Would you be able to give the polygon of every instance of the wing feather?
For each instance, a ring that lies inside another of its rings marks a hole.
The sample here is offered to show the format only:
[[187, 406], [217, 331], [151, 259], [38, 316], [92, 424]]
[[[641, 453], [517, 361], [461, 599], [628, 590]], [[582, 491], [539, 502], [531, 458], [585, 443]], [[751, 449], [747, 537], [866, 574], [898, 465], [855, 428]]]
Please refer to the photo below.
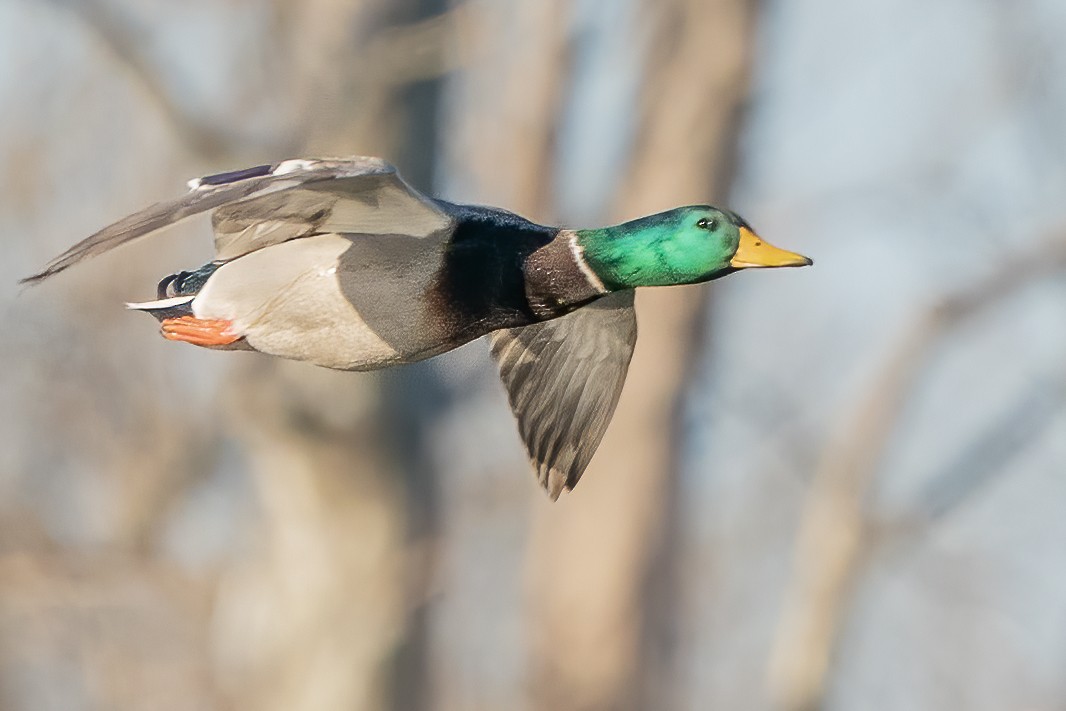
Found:
[[538, 478], [553, 499], [574, 487], [593, 456], [611, 419], [623, 386], [635, 343], [637, 333], [632, 290], [612, 294], [560, 318], [520, 328], [498, 331], [490, 335], [492, 353], [497, 362], [518, 426], [519, 432]]
[[25, 283], [37, 283], [74, 265], [197, 214], [215, 210], [212, 221], [216, 232], [216, 251], [219, 259], [230, 259], [269, 245], [308, 235], [329, 232], [401, 234], [424, 237], [448, 226], [452, 221], [435, 203], [406, 184], [393, 166], [377, 157], [356, 157], [344, 159], [295, 160], [191, 180], [189, 192], [175, 200], [158, 203], [100, 230], [52, 260], [43, 270], [21, 281]]

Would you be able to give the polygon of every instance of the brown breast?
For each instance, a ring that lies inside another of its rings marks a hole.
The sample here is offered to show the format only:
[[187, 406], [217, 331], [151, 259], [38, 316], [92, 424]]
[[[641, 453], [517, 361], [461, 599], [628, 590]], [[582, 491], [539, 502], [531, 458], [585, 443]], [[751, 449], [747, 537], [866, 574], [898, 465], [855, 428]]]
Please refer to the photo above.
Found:
[[560, 230], [554, 239], [530, 254], [525, 261], [525, 291], [528, 302], [533, 312], [538, 318], [547, 319], [563, 315], [596, 298], [605, 295], [607, 291], [583, 261], [580, 247], [576, 243], [573, 230]]

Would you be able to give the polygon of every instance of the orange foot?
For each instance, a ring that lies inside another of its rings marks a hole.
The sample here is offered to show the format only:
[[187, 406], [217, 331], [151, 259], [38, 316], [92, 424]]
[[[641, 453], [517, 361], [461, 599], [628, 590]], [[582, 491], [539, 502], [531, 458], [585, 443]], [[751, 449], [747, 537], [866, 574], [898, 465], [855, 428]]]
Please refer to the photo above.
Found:
[[167, 340], [181, 341], [200, 346], [222, 346], [232, 344], [242, 337], [228, 332], [232, 326], [232, 322], [224, 320], [214, 320], [200, 319], [190, 316], [165, 319], [161, 322], [162, 334]]

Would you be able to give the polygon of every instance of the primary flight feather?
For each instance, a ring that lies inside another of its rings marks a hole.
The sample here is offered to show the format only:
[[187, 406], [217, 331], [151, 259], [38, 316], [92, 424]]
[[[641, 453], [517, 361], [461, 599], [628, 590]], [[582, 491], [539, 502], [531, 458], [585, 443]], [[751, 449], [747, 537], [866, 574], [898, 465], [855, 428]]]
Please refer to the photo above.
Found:
[[570, 230], [539, 225], [502, 209], [455, 204], [422, 195], [405, 183], [393, 167], [379, 158], [355, 157], [343, 159], [299, 159], [201, 178], [189, 183], [189, 192], [177, 200], [157, 204], [107, 227], [70, 248], [25, 282], [37, 283], [82, 261], [192, 216], [212, 210], [216, 258], [196, 271], [174, 273], [159, 282], [156, 300], [128, 305], [158, 317], [164, 337], [209, 348], [252, 350], [342, 370], [369, 370], [426, 359], [488, 334], [523, 441], [538, 478], [553, 499], [576, 484], [600, 443], [620, 395], [636, 339], [633, 288], [705, 282], [749, 267], [809, 266], [809, 258], [768, 245], [736, 214], [709, 206], [688, 206], [602, 229]]

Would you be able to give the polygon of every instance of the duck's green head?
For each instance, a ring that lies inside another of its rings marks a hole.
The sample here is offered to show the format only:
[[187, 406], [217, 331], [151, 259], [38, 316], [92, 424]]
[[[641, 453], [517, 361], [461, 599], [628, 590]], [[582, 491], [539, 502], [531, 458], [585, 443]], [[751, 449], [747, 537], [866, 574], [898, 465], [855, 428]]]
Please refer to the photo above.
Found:
[[709, 206], [688, 206], [653, 215], [612, 227], [577, 231], [577, 244], [581, 247], [587, 265], [609, 290], [649, 286], [662, 286], [703, 282], [746, 268], [807, 266], [813, 263], [809, 258], [774, 247], [758, 237], [747, 223], [734, 213]]

